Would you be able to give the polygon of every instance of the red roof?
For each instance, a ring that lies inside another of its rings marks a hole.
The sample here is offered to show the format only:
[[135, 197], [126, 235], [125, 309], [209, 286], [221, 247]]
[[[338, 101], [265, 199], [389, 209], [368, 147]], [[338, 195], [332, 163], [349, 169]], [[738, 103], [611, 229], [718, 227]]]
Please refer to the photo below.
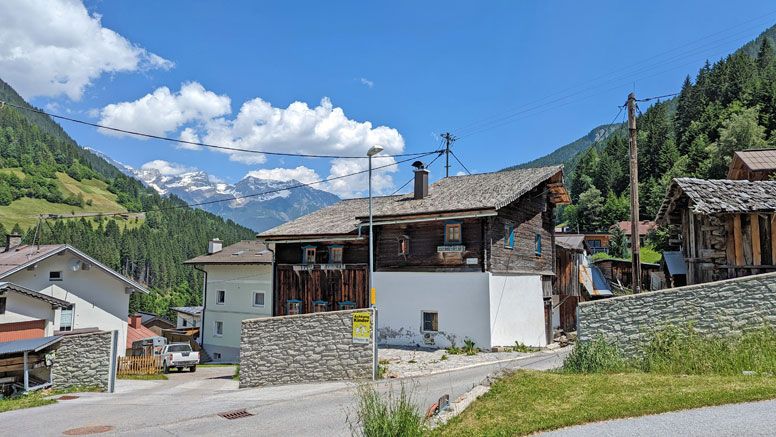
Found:
[[[638, 230], [640, 236], [645, 236], [648, 232], [652, 230], [656, 227], [656, 223], [654, 221], [644, 220], [639, 223]], [[620, 221], [618, 224], [619, 228], [627, 235], [631, 235], [631, 221]]]
[[[132, 325], [128, 324], [127, 336], [126, 341], [126, 348], [131, 350], [133, 342], [144, 339], [153, 337], [157, 337], [158, 335], [145, 326], [140, 325], [136, 328], [132, 327]], [[131, 324], [132, 316], [129, 316], [129, 320]]]

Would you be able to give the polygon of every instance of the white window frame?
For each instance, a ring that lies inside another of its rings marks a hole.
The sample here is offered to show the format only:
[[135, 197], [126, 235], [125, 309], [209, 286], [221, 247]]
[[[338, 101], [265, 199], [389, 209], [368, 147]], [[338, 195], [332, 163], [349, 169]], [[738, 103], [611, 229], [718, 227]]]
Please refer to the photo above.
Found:
[[[63, 331], [63, 332], [71, 331], [76, 328], [74, 328], [75, 322], [74, 324], [75, 312], [75, 304], [71, 304], [68, 308], [60, 308], [59, 320], [57, 328], [58, 331]], [[65, 331], [62, 330], [62, 311], [70, 311], [70, 324]]]
[[[216, 293], [216, 302], [214, 302], [218, 305], [224, 305], [225, 303], [225, 297], [226, 293], [225, 290], [217, 290]], [[219, 302], [219, 298], [222, 296], [223, 296], [223, 300], [222, 298]]]
[[[422, 310], [421, 313], [421, 328], [422, 332], [429, 333], [438, 333], [439, 331], [439, 316], [438, 311], [430, 310]], [[436, 330], [426, 330], [425, 327], [425, 315], [428, 314], [435, 314], [436, 316]]]
[[[215, 320], [217, 321], [214, 321], [213, 329], [213, 333], [214, 337], [223, 337], [224, 326], [224, 322], [219, 320]], [[220, 323], [221, 331], [219, 334], [218, 329]]]
[[[49, 271], [49, 279], [47, 279], [51, 282], [59, 282], [63, 281], [63, 271]], [[57, 273], [59, 274], [59, 278], [57, 279], [52, 279], [51, 274], [53, 273]]]
[[[256, 307], [264, 308], [266, 303], [266, 293], [263, 291], [255, 291], [253, 294], [253, 306]], [[263, 295], [262, 300], [263, 303], [259, 305], [259, 304], [256, 303], [256, 296], [259, 294]]]

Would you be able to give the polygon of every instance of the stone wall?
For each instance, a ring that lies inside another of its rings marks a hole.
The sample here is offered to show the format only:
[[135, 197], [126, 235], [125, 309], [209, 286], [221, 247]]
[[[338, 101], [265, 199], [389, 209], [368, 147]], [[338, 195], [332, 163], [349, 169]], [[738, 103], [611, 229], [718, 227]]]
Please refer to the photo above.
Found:
[[682, 327], [690, 323], [700, 332], [716, 336], [740, 335], [745, 330], [760, 328], [765, 325], [776, 326], [776, 272], [740, 278], [663, 290], [582, 303], [578, 307], [578, 337], [580, 341], [588, 341], [600, 337], [615, 345], [628, 355], [635, 354], [654, 330], [670, 325]]
[[[372, 342], [353, 344], [352, 329], [353, 313], [372, 310], [360, 309], [244, 320], [242, 324], [240, 356], [240, 387], [249, 387], [338, 380], [371, 378], [373, 365]], [[371, 321], [374, 330], [374, 316]]]
[[74, 387], [99, 387], [105, 390], [109, 389], [111, 376], [112, 332], [107, 331], [63, 336], [55, 353], [51, 371], [53, 387], [60, 389]]

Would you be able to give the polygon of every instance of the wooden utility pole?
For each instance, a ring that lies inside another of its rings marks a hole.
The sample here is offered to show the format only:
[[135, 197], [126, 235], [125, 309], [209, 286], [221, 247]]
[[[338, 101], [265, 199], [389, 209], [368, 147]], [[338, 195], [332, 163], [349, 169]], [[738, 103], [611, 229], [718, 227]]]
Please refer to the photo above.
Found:
[[631, 241], [632, 263], [632, 288], [635, 293], [639, 293], [641, 289], [640, 241], [639, 238], [639, 196], [638, 173], [638, 150], [637, 145], [636, 112], [636, 96], [633, 92], [628, 95], [627, 105], [628, 121], [630, 137], [630, 183], [631, 205]]
[[457, 139], [453, 135], [448, 132], [445, 133], [440, 136], [445, 140], [445, 153], [446, 157], [445, 170], [445, 177], [449, 177], [449, 172], [450, 164], [449, 166], [450, 145]]

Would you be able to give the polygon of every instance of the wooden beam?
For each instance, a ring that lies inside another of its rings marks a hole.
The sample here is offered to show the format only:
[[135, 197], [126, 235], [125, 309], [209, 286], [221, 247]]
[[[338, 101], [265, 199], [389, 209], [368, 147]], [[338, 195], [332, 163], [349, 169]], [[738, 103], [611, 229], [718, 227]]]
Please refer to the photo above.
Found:
[[743, 241], [741, 219], [741, 215], [735, 214], [733, 217], [734, 245], [735, 247], [735, 265], [744, 265]]
[[752, 265], [761, 265], [761, 252], [759, 218], [758, 214], [754, 213], [750, 215], [750, 221], [752, 241]]
[[[733, 218], [729, 216], [726, 221], [725, 225], [726, 231], [726, 254], [727, 264], [731, 266], [735, 265], [736, 261], [735, 254], [735, 243], [733, 229]], [[727, 269], [728, 274], [727, 278], [735, 278], [735, 271], [732, 267]]]
[[771, 252], [771, 263], [776, 265], [776, 214], [772, 214], [770, 222], [770, 230]]

